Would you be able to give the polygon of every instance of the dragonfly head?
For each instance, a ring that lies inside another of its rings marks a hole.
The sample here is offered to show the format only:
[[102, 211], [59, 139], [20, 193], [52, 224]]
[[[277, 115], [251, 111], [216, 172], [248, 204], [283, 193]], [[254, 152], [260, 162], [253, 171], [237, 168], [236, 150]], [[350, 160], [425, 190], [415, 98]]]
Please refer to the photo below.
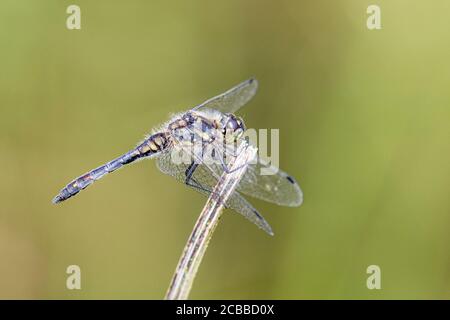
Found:
[[222, 131], [224, 135], [236, 140], [241, 137], [245, 130], [245, 126], [243, 120], [240, 118], [232, 114], [226, 114], [222, 119], [221, 123], [222, 125]]

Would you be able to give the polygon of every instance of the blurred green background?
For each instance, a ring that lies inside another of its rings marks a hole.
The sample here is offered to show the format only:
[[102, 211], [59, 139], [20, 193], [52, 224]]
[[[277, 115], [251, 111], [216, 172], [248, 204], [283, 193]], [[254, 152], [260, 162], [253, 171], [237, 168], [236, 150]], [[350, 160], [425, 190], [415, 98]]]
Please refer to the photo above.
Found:
[[[274, 228], [275, 237], [268, 236], [237, 214], [226, 212], [214, 236], [193, 287], [191, 298], [217, 299], [248, 298], [280, 299], [383, 298], [450, 298], [450, 153], [449, 148], [450, 2], [446, 0], [348, 1], [273, 1], [259, 0], [207, 1], [33, 1], [3, 0], [0, 5], [0, 153], [0, 298], [88, 299], [119, 298], [156, 299], [163, 298], [186, 240], [206, 199], [161, 173], [152, 161], [140, 162], [108, 177], [69, 201], [57, 206], [51, 204], [52, 197], [71, 179], [129, 150], [153, 127], [167, 120], [169, 113], [182, 111], [254, 75], [261, 82], [258, 94], [241, 112], [249, 128], [280, 128], [281, 167], [298, 179], [306, 200], [300, 208], [284, 208], [250, 199]], [[66, 267], [74, 263], [82, 267], [82, 290], [66, 290]], [[371, 31], [366, 28], [366, 7], [371, 4], [381, 5], [382, 30]], [[81, 6], [81, 30], [66, 30], [66, 7], [72, 3]], [[381, 266], [381, 290], [366, 289], [366, 268], [373, 264]]]

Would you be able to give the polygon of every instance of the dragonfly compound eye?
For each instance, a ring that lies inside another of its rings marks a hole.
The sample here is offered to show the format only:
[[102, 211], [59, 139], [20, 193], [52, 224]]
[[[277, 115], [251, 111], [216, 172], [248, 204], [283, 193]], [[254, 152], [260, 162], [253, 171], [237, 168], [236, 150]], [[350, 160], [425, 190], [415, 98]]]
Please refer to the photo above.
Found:
[[226, 119], [223, 129], [224, 134], [229, 133], [240, 135], [245, 129], [244, 125], [242, 120], [230, 114]]

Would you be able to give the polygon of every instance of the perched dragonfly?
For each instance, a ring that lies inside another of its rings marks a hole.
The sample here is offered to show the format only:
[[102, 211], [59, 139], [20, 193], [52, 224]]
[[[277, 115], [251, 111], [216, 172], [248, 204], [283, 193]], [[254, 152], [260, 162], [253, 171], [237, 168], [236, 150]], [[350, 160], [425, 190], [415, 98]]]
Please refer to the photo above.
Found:
[[[186, 112], [174, 116], [157, 131], [150, 135], [134, 149], [115, 159], [77, 178], [64, 187], [57, 196], [53, 199], [53, 203], [58, 203], [72, 197], [95, 181], [127, 164], [143, 159], [156, 158], [158, 167], [160, 171], [173, 177], [187, 186], [206, 195], [210, 194], [223, 172], [227, 172], [227, 167], [224, 161], [209, 163], [204, 162], [189, 146], [199, 141], [204, 145], [208, 145], [217, 158], [224, 159], [234, 154], [224, 146], [223, 141], [233, 140], [236, 144], [242, 139], [245, 128], [243, 121], [234, 114], [255, 95], [258, 85], [256, 79], [249, 79], [223, 93], [208, 100]], [[303, 198], [301, 190], [295, 179], [277, 168], [274, 175], [261, 175], [261, 169], [270, 166], [267, 161], [259, 158], [255, 162], [248, 165], [245, 173], [237, 188], [230, 198], [226, 201], [225, 206], [241, 214], [269, 234], [273, 234], [270, 226], [262, 216], [242, 195], [243, 194], [283, 206], [300, 206]], [[188, 163], [173, 160], [173, 150], [180, 150], [191, 155], [193, 159]]]

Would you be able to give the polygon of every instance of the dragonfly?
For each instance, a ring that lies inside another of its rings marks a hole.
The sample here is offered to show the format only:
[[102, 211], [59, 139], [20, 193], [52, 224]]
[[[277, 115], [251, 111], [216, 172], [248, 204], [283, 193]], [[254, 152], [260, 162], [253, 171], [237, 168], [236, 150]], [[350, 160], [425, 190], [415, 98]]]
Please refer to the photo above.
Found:
[[[225, 92], [207, 100], [185, 112], [175, 115], [166, 123], [149, 135], [134, 148], [130, 151], [101, 166], [94, 169], [70, 182], [53, 198], [53, 203], [59, 203], [74, 196], [97, 180], [114, 171], [126, 165], [145, 159], [156, 159], [158, 169], [163, 173], [173, 177], [188, 187], [209, 196], [223, 173], [228, 171], [226, 160], [236, 155], [226, 142], [231, 142], [235, 145], [243, 141], [245, 128], [243, 120], [234, 114], [254, 97], [258, 87], [257, 79], [252, 78], [239, 84]], [[245, 199], [244, 195], [252, 197], [282, 206], [296, 207], [302, 204], [303, 194], [296, 180], [291, 176], [277, 168], [271, 168], [271, 164], [267, 160], [257, 156], [254, 162], [248, 164], [244, 174], [236, 189], [224, 204], [228, 208], [239, 213], [269, 234], [274, 235], [270, 225], [258, 211]], [[205, 146], [209, 147], [214, 161], [205, 161], [201, 156]], [[174, 161], [174, 155], [181, 152], [184, 156], [189, 155], [188, 161]], [[269, 168], [275, 173], [270, 175], [261, 174], [263, 168]], [[201, 145], [201, 152], [194, 151], [193, 144]]]

